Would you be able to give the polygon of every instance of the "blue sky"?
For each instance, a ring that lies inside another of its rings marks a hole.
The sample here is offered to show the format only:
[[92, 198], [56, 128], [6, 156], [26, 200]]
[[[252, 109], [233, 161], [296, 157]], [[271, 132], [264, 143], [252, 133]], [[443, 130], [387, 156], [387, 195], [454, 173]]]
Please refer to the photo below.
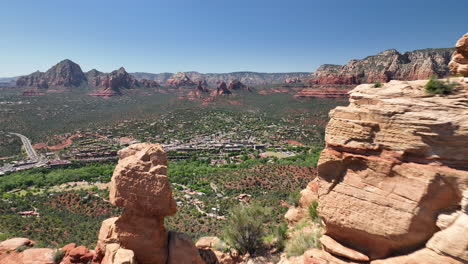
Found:
[[169, 0], [165, 1], [77, 0], [0, 0], [1, 5], [0, 26], [0, 77], [28, 74], [36, 70], [44, 71], [62, 59], [68, 58], [80, 64], [85, 71], [95, 68], [102, 71], [110, 71], [124, 65], [128, 72], [142, 71], [155, 73], [184, 71], [217, 72], [248, 71], [275, 72], [312, 71], [324, 63], [343, 64], [354, 58], [361, 58], [392, 48], [404, 51], [425, 48], [452, 47], [458, 38], [468, 31], [468, 1], [464, 0], [385, 0], [326, 0], [321, 1], [307, 0]]

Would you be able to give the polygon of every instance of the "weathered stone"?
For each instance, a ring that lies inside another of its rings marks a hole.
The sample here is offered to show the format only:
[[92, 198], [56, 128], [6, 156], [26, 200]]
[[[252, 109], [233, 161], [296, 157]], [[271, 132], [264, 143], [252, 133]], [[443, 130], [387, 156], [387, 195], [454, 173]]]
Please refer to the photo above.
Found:
[[452, 59], [450, 63], [449, 62], [449, 67], [452, 73], [455, 74], [460, 74], [464, 76], [464, 77], [468, 77], [468, 33], [467, 33], [461, 37], [457, 42], [455, 48], [456, 50], [452, 57]]
[[193, 243], [190, 237], [182, 233], [175, 232], [171, 231], [169, 234], [169, 253], [167, 263], [170, 264], [206, 264], [201, 258], [198, 252], [198, 250]]
[[34, 243], [30, 240], [26, 238], [13, 238], [0, 242], [0, 249], [3, 250], [14, 250], [22, 246], [29, 246], [33, 244]]
[[[330, 113], [331, 119], [326, 130], [326, 149], [322, 152], [318, 167], [320, 179], [319, 202], [319, 213], [326, 225], [326, 234], [346, 247], [354, 249], [374, 259], [383, 258], [402, 252], [410, 252], [423, 246], [439, 229], [436, 224], [436, 219], [440, 212], [451, 212], [459, 206], [463, 192], [468, 186], [468, 148], [464, 147], [468, 141], [468, 85], [459, 82], [459, 88], [450, 96], [429, 96], [424, 89], [425, 81], [402, 82], [392, 81], [377, 89], [369, 85], [360, 85], [351, 92], [350, 105], [346, 107], [338, 107]], [[455, 227], [449, 227], [440, 233], [447, 232]], [[458, 256], [462, 253], [457, 251], [452, 254]], [[464, 240], [456, 240], [463, 245]]]
[[218, 237], [214, 237], [206, 236], [208, 237], [203, 237], [199, 238], [195, 245], [199, 248], [215, 248], [219, 243], [220, 245], [221, 241]]
[[346, 247], [337, 242], [332, 238], [326, 235], [322, 235], [324, 236], [321, 236], [320, 241], [324, 249], [328, 252], [335, 255], [344, 257], [351, 260], [358, 261], [369, 261], [369, 257], [355, 250]]
[[119, 162], [114, 171], [110, 186], [110, 202], [115, 205], [126, 208], [136, 214], [147, 216], [166, 216], [175, 214], [176, 210], [176, 205], [172, 195], [172, 190], [166, 175], [167, 171], [167, 162], [164, 150], [160, 145], [154, 145], [146, 143], [142, 143], [133, 145], [118, 152], [120, 158]]
[[23, 251], [22, 254], [22, 264], [55, 264], [53, 259], [54, 251], [53, 249], [45, 248], [33, 248]]

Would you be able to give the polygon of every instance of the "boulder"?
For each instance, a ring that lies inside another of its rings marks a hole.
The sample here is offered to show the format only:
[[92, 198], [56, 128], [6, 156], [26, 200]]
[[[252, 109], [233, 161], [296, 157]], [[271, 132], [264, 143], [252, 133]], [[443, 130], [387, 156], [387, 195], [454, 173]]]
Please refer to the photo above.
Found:
[[26, 238], [13, 238], [0, 242], [0, 250], [9, 250], [11, 251], [16, 249], [22, 246], [32, 246], [33, 244], [34, 243], [30, 240]]
[[464, 76], [464, 77], [468, 77], [468, 33], [467, 33], [461, 37], [457, 42], [455, 46], [456, 51], [455, 51], [449, 64], [450, 71], [454, 74], [460, 74]]
[[337, 242], [332, 238], [326, 235], [322, 235], [324, 236], [321, 236], [320, 241], [323, 247], [326, 251], [335, 255], [344, 257], [351, 260], [358, 261], [369, 261], [369, 257], [355, 250], [345, 247], [339, 243]]
[[54, 260], [53, 259], [54, 253], [55, 253], [53, 249], [47, 248], [33, 248], [23, 251], [22, 254], [22, 264], [55, 264]]
[[197, 248], [204, 248], [202, 249], [210, 248], [214, 248], [221, 243], [221, 241], [218, 237], [208, 236], [206, 237], [201, 237], [195, 244]]
[[65, 254], [63, 259], [61, 263], [64, 264], [87, 264], [92, 260], [94, 256], [93, 252], [88, 249], [87, 247], [83, 246], [79, 246], [77, 247], [75, 243], [70, 243], [60, 249], [65, 252]]
[[173, 232], [169, 235], [164, 226], [164, 217], [176, 214], [176, 205], [172, 195], [172, 190], [167, 177], [167, 162], [165, 153], [162, 147], [157, 144], [141, 143], [132, 145], [118, 152], [119, 160], [111, 179], [109, 200], [112, 204], [124, 208], [122, 215], [103, 221], [99, 234], [95, 256], [92, 263], [104, 263], [108, 264], [123, 263], [156, 264], [177, 263], [202, 263], [198, 251], [192, 241], [185, 235]]

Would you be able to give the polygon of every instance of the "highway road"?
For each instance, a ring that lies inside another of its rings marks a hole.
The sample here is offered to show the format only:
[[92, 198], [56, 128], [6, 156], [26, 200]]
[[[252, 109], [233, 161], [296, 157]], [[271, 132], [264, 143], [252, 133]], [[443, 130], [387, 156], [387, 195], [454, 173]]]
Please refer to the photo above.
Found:
[[37, 154], [31, 144], [31, 141], [25, 136], [21, 134], [15, 133], [11, 133], [10, 131], [10, 134], [18, 136], [21, 140], [28, 156], [30, 160], [35, 161], [39, 160]]

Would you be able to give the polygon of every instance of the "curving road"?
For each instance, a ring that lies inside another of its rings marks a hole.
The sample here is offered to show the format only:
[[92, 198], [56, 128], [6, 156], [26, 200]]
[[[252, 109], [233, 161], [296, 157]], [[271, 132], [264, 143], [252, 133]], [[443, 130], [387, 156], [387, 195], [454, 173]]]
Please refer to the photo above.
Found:
[[31, 144], [30, 140], [25, 136], [21, 134], [15, 133], [11, 133], [10, 131], [10, 134], [18, 136], [21, 140], [23, 144], [27, 154], [30, 160], [38, 161], [38, 158], [37, 154]]

